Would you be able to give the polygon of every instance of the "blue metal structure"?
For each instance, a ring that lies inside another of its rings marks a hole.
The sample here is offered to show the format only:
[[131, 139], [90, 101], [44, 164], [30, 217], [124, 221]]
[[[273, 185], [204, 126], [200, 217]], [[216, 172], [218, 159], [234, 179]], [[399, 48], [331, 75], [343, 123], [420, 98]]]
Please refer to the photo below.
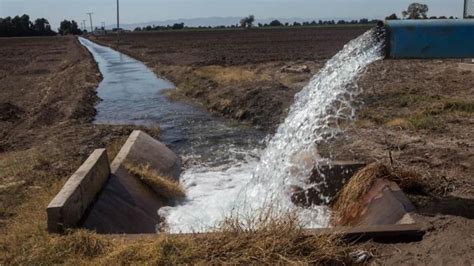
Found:
[[454, 19], [441, 19], [437, 20], [394, 20], [386, 21], [384, 26], [386, 42], [386, 58], [401, 59], [423, 59], [446, 58], [474, 58], [474, 20]]

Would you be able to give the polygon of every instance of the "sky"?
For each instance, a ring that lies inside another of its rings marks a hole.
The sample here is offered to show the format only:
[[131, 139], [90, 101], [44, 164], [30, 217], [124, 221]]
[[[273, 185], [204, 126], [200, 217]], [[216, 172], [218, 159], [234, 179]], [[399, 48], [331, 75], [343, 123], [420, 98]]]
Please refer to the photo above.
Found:
[[[233, 16], [242, 17], [253, 13], [258, 18], [291, 18], [295, 17], [317, 19], [357, 19], [361, 18], [380, 19], [393, 13], [400, 14], [413, 0], [304, 0], [120, 0], [121, 18], [121, 23], [129, 24], [183, 18], [222, 17]], [[88, 19], [87, 12], [94, 12], [93, 17], [94, 26], [99, 26], [103, 20], [107, 25], [116, 23], [116, 0], [0, 0], [0, 17], [13, 16], [20, 14], [28, 14], [32, 20], [41, 17], [47, 18], [55, 30], [62, 19], [73, 19], [79, 23], [83, 20]], [[426, 4], [431, 8], [428, 14], [438, 16], [442, 15], [462, 17], [463, 0], [418, 0], [418, 2]]]

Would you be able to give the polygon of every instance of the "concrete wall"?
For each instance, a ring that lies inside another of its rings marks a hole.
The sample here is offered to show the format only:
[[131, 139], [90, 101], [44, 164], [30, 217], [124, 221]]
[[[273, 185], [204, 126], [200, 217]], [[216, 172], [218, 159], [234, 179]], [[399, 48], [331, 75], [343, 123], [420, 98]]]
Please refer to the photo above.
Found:
[[80, 221], [90, 204], [94, 201], [106, 182], [110, 174], [110, 169], [106, 151], [105, 149], [96, 149], [80, 167], [68, 180], [60, 191], [47, 207], [48, 229], [49, 232], [59, 233], [68, 228], [75, 227]]
[[61, 233], [66, 229], [80, 226], [102, 233], [126, 233], [130, 234], [149, 233], [156, 233], [156, 226], [161, 221], [157, 213], [158, 209], [168, 203], [124, 168], [123, 163], [127, 162], [139, 165], [148, 165], [165, 176], [178, 180], [181, 168], [179, 158], [163, 144], [143, 132], [136, 130], [129, 137], [110, 166], [105, 149], [95, 150], [79, 169], [71, 176], [61, 190], [47, 207], [48, 227], [49, 232]]
[[139, 165], [142, 164], [149, 164], [151, 169], [156, 170], [165, 176], [170, 177], [177, 181], [181, 171], [180, 161], [176, 154], [168, 148], [162, 143], [156, 140], [140, 130], [134, 130], [129, 137], [115, 158], [111, 165], [111, 170], [113, 173], [117, 171], [122, 163], [127, 162]]
[[312, 174], [307, 182], [310, 184], [315, 184], [315, 187], [304, 190], [300, 187], [292, 186], [291, 199], [294, 204], [303, 207], [308, 207], [312, 205], [327, 205], [336, 197], [337, 193], [343, 186], [357, 171], [365, 166], [365, 163], [357, 162], [335, 161], [332, 162], [322, 163], [318, 165], [312, 170]]
[[157, 224], [160, 224], [160, 218], [157, 213], [158, 209], [170, 203], [165, 200], [154, 192], [137, 178], [129, 173], [123, 166], [124, 162], [147, 165], [164, 175], [178, 180], [181, 167], [178, 157], [163, 144], [143, 132], [136, 130], [130, 136], [114, 160], [111, 165], [111, 176], [100, 195], [98, 199], [91, 208], [84, 220], [82, 226], [88, 229], [94, 230], [99, 233], [110, 234], [131, 234], [156, 233]]
[[406, 224], [411, 224], [415, 223], [410, 214], [415, 211], [415, 208], [396, 183], [392, 181], [382, 178], [376, 180], [371, 188], [365, 196], [363, 200], [365, 207], [360, 217], [356, 217], [354, 218], [358, 225], [369, 226], [387, 225]]

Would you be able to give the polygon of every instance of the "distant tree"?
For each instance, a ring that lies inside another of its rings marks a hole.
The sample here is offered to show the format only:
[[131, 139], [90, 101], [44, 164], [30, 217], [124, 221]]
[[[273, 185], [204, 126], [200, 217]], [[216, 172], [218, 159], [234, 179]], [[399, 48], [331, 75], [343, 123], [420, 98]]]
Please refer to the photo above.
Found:
[[42, 33], [46, 32], [46, 28], [48, 27], [50, 31], [50, 28], [49, 23], [46, 19], [42, 18], [37, 18], [39, 19], [36, 19], [33, 28], [34, 26], [34, 30], [38, 33]]
[[301, 26], [301, 23], [297, 22], [295, 22], [294, 21], [293, 26]]
[[17, 34], [17, 36], [24, 36], [33, 35], [32, 32], [32, 23], [31, 23], [28, 15], [25, 14], [20, 17], [19, 16], [15, 16], [12, 21], [13, 26], [14, 30]]
[[273, 27], [283, 26], [283, 24], [278, 20], [274, 20], [272, 21], [271, 21], [269, 25]]
[[284, 24], [287, 28], [289, 25], [289, 23], [287, 22]]
[[5, 18], [0, 18], [0, 37], [7, 37], [12, 36], [12, 26], [11, 17], [7, 17]]
[[185, 24], [183, 23], [175, 23], [174, 25], [173, 23], [172, 29], [175, 30], [179, 30], [184, 29]]
[[51, 27], [51, 26], [48, 20], [44, 18], [40, 18], [36, 20], [34, 26], [36, 32], [37, 30], [38, 35], [43, 36], [52, 36], [58, 34], [52, 30]]
[[4, 18], [0, 18], [0, 37], [28, 36], [40, 36], [55, 35], [56, 33], [52, 31], [49, 23], [46, 19], [42, 18], [36, 19], [34, 24], [30, 21], [30, 17], [25, 14], [21, 16], [15, 16], [14, 18], [8, 17]]
[[255, 18], [254, 15], [248, 15], [250, 16], [241, 19], [240, 22], [240, 26], [243, 28], [250, 28], [252, 27], [254, 22], [255, 22]]
[[402, 12], [402, 14], [404, 18], [413, 19], [427, 19], [427, 13], [429, 10], [428, 5], [424, 4], [417, 3], [413, 3], [409, 5], [407, 10]]
[[263, 24], [262, 23], [258, 23], [258, 27], [263, 27]]
[[394, 13], [390, 15], [385, 18], [387, 20], [398, 20], [398, 18], [396, 14]]
[[73, 20], [72, 21], [64, 20], [60, 23], [60, 29], [59, 27], [58, 32], [62, 35], [66, 35], [70, 34], [77, 35], [81, 35], [82, 33], [82, 32], [79, 28], [77, 23]]

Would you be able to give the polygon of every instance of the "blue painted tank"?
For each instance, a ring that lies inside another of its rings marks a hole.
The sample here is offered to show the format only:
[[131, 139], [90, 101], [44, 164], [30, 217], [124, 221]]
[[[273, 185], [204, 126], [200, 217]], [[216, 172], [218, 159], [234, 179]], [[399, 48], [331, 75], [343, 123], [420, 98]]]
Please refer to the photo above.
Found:
[[446, 58], [474, 58], [474, 20], [452, 19], [443, 19], [439, 20], [394, 20], [386, 21], [384, 26], [386, 42], [386, 58], [403, 59], [423, 59]]

